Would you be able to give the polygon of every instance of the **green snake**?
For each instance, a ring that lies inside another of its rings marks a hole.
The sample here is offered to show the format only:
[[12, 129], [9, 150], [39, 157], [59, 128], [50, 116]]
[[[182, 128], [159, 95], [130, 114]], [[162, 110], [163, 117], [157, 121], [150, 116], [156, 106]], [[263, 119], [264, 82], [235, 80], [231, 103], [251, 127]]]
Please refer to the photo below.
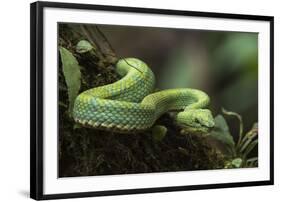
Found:
[[209, 103], [209, 96], [202, 91], [194, 89], [186, 88], [169, 89], [153, 93], [155, 81], [155, 77], [152, 71], [145, 63], [135, 58], [119, 59], [116, 65], [116, 71], [122, 78], [114, 83], [90, 89], [85, 91], [78, 95], [74, 102], [73, 115], [75, 121], [81, 124], [98, 129], [107, 130], [123, 133], [142, 131], [151, 128], [157, 119], [166, 112], [171, 111], [180, 111], [175, 118], [176, 123], [186, 130], [192, 132], [208, 132], [214, 125], [214, 120], [210, 110], [204, 109]]

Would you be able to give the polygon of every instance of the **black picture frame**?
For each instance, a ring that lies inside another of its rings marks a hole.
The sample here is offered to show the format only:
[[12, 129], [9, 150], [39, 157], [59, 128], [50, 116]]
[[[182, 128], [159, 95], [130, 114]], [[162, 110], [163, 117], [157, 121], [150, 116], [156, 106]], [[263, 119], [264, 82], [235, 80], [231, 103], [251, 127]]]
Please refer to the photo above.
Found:
[[[248, 15], [207, 12], [201, 12], [177, 10], [156, 9], [128, 7], [95, 5], [68, 3], [46, 2], [36, 2], [31, 4], [30, 11], [31, 11], [30, 24], [30, 42], [31, 50], [30, 59], [31, 63], [30, 78], [30, 91], [31, 95], [30, 100], [30, 170], [30, 197], [37, 200], [56, 199], [112, 195], [131, 194], [146, 193], [179, 191], [235, 187], [255, 186], [264, 185], [274, 185], [274, 139], [274, 108], [273, 110], [274, 102], [274, 76], [274, 17], [270, 16]], [[232, 183], [210, 184], [186, 186], [160, 187], [137, 189], [122, 190], [102, 191], [71, 193], [60, 193], [48, 195], [43, 193], [43, 113], [44, 98], [43, 95], [43, 34], [43, 27], [44, 19], [43, 10], [45, 7], [67, 9], [95, 10], [108, 11], [117, 11], [135, 13], [160, 14], [169, 15], [222, 18], [231, 19], [236, 19], [262, 21], [266, 21], [270, 23], [270, 110], [270, 180], [263, 181], [255, 181], [236, 183]]]

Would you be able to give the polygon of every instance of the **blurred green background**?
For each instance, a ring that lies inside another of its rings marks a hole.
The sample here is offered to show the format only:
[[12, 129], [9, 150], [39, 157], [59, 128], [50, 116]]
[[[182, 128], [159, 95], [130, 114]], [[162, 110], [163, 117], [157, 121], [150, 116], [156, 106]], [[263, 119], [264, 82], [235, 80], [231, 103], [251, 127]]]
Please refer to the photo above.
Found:
[[[100, 25], [98, 26], [105, 35], [114, 49], [118, 57], [135, 57], [141, 59], [148, 64], [156, 76], [156, 89], [180, 88], [184, 87], [201, 89], [207, 93], [211, 98], [210, 108], [213, 112], [214, 116], [221, 112], [222, 107], [228, 110], [236, 112], [242, 115], [246, 132], [250, 129], [253, 123], [258, 121], [258, 34], [254, 33], [195, 30], [124, 26]], [[237, 121], [229, 120], [229, 124], [233, 134], [237, 134], [238, 126]]]

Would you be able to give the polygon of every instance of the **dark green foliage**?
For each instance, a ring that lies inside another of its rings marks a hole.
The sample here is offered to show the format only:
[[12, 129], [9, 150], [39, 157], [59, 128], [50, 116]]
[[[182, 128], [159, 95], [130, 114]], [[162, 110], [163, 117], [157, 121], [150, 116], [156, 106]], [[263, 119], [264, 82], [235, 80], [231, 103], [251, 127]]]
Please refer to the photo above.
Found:
[[209, 137], [214, 139], [219, 142], [220, 146], [221, 146], [221, 150], [223, 150], [225, 154], [231, 154], [233, 153], [235, 149], [235, 144], [232, 135], [230, 134], [228, 126], [223, 116], [221, 115], [219, 115], [215, 117], [215, 126], [213, 130], [211, 132], [209, 136]]
[[[226, 115], [235, 117], [239, 122], [239, 129], [238, 140], [235, 142], [233, 139], [233, 135], [230, 134], [229, 129], [227, 123], [222, 115], [218, 115], [215, 119], [216, 124], [215, 127], [208, 136], [210, 139], [211, 144], [213, 144], [212, 148], [215, 148], [223, 154], [225, 158], [225, 168], [253, 167], [256, 167], [258, 163], [258, 157], [254, 156], [255, 157], [251, 156], [251, 152], [255, 149], [258, 143], [257, 134], [258, 136], [258, 126], [256, 122], [248, 133], [243, 133], [244, 128], [243, 125], [242, 117], [238, 114], [234, 112], [227, 111], [223, 109], [222, 112]], [[215, 141], [215, 143], [211, 141]]]
[[66, 49], [62, 47], [60, 47], [60, 54], [61, 58], [62, 66], [63, 73], [67, 87], [69, 104], [69, 112], [71, 116], [71, 114], [73, 107], [74, 101], [78, 94], [81, 84], [81, 76], [80, 67], [77, 60], [76, 59], [71, 52]]

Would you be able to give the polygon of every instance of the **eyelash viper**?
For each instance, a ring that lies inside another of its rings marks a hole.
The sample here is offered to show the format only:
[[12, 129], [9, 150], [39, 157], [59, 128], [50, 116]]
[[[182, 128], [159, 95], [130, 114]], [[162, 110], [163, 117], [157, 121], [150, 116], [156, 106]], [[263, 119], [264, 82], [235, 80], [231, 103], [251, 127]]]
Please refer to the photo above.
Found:
[[185, 130], [192, 132], [199, 132], [203, 133], [207, 132], [214, 127], [214, 120], [210, 110], [204, 109], [209, 103], [209, 96], [202, 91], [188, 88], [184, 88], [170, 89], [152, 93], [154, 89], [155, 77], [152, 71], [145, 63], [135, 58], [119, 59], [116, 65], [116, 70], [123, 78], [114, 83], [90, 89], [85, 91], [78, 95], [74, 102], [73, 115], [75, 121], [83, 125], [99, 129], [119, 132], [124, 133], [145, 130], [151, 128], [157, 119], [166, 112], [171, 111], [181, 111], [176, 116], [175, 121]]

